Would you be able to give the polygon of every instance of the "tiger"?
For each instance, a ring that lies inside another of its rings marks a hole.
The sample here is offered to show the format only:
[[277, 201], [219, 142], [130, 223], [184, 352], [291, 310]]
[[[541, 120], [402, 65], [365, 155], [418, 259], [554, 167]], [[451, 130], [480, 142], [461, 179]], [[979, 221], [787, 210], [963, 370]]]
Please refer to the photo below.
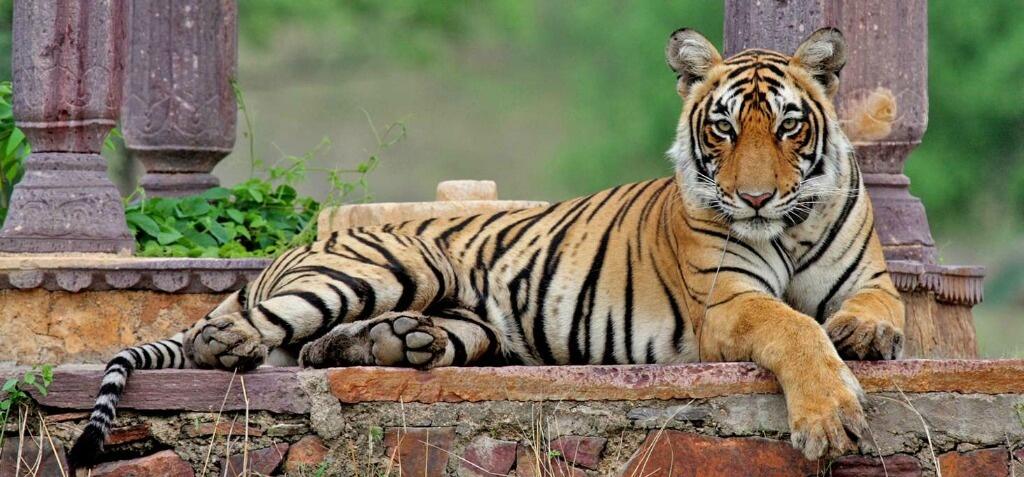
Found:
[[400, 366], [423, 369], [470, 365], [666, 364], [750, 360], [775, 374], [785, 398], [792, 445], [810, 460], [855, 451], [866, 429], [864, 393], [843, 359], [898, 359], [903, 351], [904, 306], [889, 276], [873, 220], [872, 208], [850, 143], [839, 122], [833, 101], [847, 56], [842, 32], [829, 27], [814, 32], [790, 55], [762, 49], [745, 50], [726, 59], [698, 31], [684, 28], [671, 33], [665, 52], [683, 108], [668, 156], [675, 168], [669, 177], [623, 185], [591, 195], [545, 206], [452, 218], [434, 218], [336, 231], [324, 239], [283, 253], [254, 279], [189, 328], [167, 339], [122, 350], [107, 364], [94, 410], [69, 455], [74, 466], [90, 466], [101, 451], [129, 375], [136, 369], [176, 368], [255, 369], [272, 356], [284, 356], [305, 367]]

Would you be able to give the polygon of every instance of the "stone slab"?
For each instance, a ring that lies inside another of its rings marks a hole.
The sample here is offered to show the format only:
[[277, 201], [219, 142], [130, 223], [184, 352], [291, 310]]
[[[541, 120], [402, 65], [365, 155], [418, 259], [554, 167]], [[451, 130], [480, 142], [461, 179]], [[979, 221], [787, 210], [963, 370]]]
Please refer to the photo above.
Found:
[[[443, 368], [427, 371], [379, 367], [336, 368], [322, 371], [264, 367], [250, 373], [236, 375], [224, 409], [241, 410], [245, 408], [240, 385], [243, 377], [249, 397], [249, 410], [304, 414], [310, 409], [309, 398], [300, 385], [302, 375], [315, 376], [323, 372], [329, 391], [342, 402], [396, 402], [413, 403], [501, 401], [596, 401], [691, 399], [746, 394], [778, 394], [778, 386], [770, 373], [750, 363], [702, 363], [681, 365], [588, 366], [532, 367], [527, 366]], [[925, 393], [1024, 394], [1024, 360], [908, 360], [887, 362], [849, 362], [851, 368], [868, 393], [900, 392]], [[217, 411], [233, 378], [229, 371], [191, 370], [140, 370], [133, 374], [120, 407], [125, 409]], [[35, 396], [43, 406], [69, 410], [91, 409], [102, 375], [102, 367], [91, 365], [64, 365], [57, 368], [48, 396]], [[24, 367], [0, 368], [0, 377], [12, 376], [24, 371]]]
[[[217, 412], [223, 401], [225, 410], [244, 410], [246, 406], [242, 391], [243, 378], [249, 400], [248, 409], [282, 413], [303, 414], [309, 411], [309, 401], [301, 389], [295, 368], [262, 368], [250, 373], [233, 376], [231, 372], [204, 370], [152, 370], [135, 372], [130, 379], [123, 398], [118, 407], [122, 409], [165, 411], [190, 411]], [[33, 392], [33, 397], [43, 406], [62, 409], [91, 409], [102, 378], [102, 370], [95, 366], [69, 366], [58, 367], [54, 373], [54, 379], [46, 397]], [[0, 372], [5, 377], [10, 373]]]
[[[442, 368], [429, 371], [374, 367], [337, 368], [326, 371], [331, 392], [342, 402], [391, 401], [415, 402], [534, 401], [563, 400], [569, 401], [671, 399], [703, 398], [739, 394], [776, 394], [781, 391], [771, 373], [750, 363], [701, 363], [682, 365], [572, 366], [535, 367], [515, 366], [496, 368]], [[991, 394], [1024, 392], [1024, 360], [906, 360], [885, 362], [849, 362], [850, 367], [867, 392], [949, 392]]]

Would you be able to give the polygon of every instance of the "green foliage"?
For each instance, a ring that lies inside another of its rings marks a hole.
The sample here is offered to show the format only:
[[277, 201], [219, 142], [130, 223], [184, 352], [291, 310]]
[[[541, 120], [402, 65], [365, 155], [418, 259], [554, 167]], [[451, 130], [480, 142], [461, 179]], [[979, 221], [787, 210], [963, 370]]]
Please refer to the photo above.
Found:
[[[368, 113], [367, 120], [378, 147], [354, 168], [319, 169], [308, 166], [316, 156], [331, 145], [326, 137], [313, 149], [299, 156], [285, 154], [272, 165], [255, 156], [253, 122], [243, 94], [237, 83], [232, 82], [246, 129], [243, 133], [248, 139], [252, 159], [250, 179], [231, 188], [217, 187], [196, 196], [177, 198], [145, 198], [135, 201], [133, 196], [126, 199], [126, 218], [130, 230], [136, 238], [138, 255], [150, 257], [204, 257], [213, 258], [272, 257], [294, 247], [313, 242], [316, 235], [316, 219], [321, 208], [339, 205], [351, 201], [354, 194], [361, 192], [359, 200], [364, 202], [371, 199], [367, 177], [379, 165], [381, 152], [403, 140], [406, 133], [403, 123], [392, 123], [381, 132], [374, 125]], [[310, 172], [323, 176], [329, 187], [329, 193], [322, 201], [297, 195], [296, 186], [306, 181]], [[262, 177], [255, 177], [257, 171], [262, 172]]]
[[[0, 430], [4, 429], [9, 418], [11, 410], [25, 404], [31, 399], [30, 390], [35, 389], [41, 396], [46, 396], [53, 379], [53, 366], [49, 364], [35, 366], [19, 377], [8, 378], [0, 389], [3, 394], [0, 404], [0, 411], [3, 415], [0, 419]], [[5, 434], [0, 431], [0, 448]]]
[[222, 257], [231, 258], [261, 256], [272, 256], [288, 248], [313, 222], [320, 205], [312, 198], [298, 196], [293, 186], [287, 183], [275, 183], [260, 179], [251, 179], [231, 188], [215, 187], [201, 195], [181, 198], [149, 198], [126, 204], [126, 219], [138, 245], [137, 255], [150, 257], [161, 256], [188, 257]]
[[12, 90], [10, 81], [0, 82], [0, 224], [4, 222], [9, 206], [10, 200], [14, 185], [20, 181], [24, 173], [23, 162], [30, 152], [30, 148], [23, 132], [15, 126], [12, 110]]

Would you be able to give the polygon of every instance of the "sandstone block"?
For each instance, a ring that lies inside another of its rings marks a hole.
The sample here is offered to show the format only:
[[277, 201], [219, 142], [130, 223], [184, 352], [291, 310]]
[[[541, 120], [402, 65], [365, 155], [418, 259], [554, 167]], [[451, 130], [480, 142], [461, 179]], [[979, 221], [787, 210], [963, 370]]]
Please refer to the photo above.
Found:
[[387, 455], [400, 468], [402, 477], [442, 477], [445, 473], [455, 435], [455, 428], [390, 428], [385, 431], [384, 439]]
[[231, 456], [227, 461], [223, 474], [227, 477], [248, 477], [252, 475], [272, 475], [280, 465], [288, 451], [289, 446], [286, 442], [262, 449], [249, 451], [248, 456], [248, 465], [243, 465], [245, 455], [239, 452]]
[[983, 449], [967, 452], [949, 452], [938, 456], [939, 465], [943, 477], [1007, 477], [1009, 473], [1009, 453], [1006, 448], [998, 447], [999, 448]]
[[608, 439], [597, 437], [561, 436], [555, 439], [549, 445], [550, 450], [559, 452], [561, 459], [573, 465], [587, 468], [592, 470], [597, 469], [601, 455]]
[[286, 472], [298, 475], [304, 471], [308, 473], [317, 469], [326, 458], [329, 450], [320, 438], [315, 436], [305, 436], [290, 447], [284, 467]]
[[480, 436], [473, 440], [466, 448], [463, 455], [464, 462], [460, 463], [459, 475], [463, 477], [490, 477], [496, 475], [507, 475], [515, 464], [517, 444], [516, 442], [494, 439], [487, 436]]
[[921, 464], [915, 457], [903, 454], [882, 457], [874, 456], [858, 456], [854, 455], [841, 457], [832, 462], [831, 469], [831, 477], [920, 477], [922, 473]]
[[136, 424], [138, 425], [125, 426], [112, 429], [106, 441], [106, 445], [117, 445], [140, 441], [150, 438], [152, 435], [149, 424]]
[[629, 476], [636, 475], [678, 477], [721, 475], [740, 475], [752, 477], [803, 477], [817, 474], [818, 469], [823, 468], [823, 464], [806, 459], [787, 442], [760, 438], [721, 438], [677, 431], [652, 431], [641, 446], [630, 459], [622, 475]]
[[552, 456], [547, 452], [538, 450], [532, 446], [519, 446], [517, 451], [516, 468], [516, 473], [517, 477], [586, 477], [587, 475], [583, 470], [573, 467], [564, 461]]
[[[139, 476], [154, 477], [191, 477], [195, 475], [191, 466], [172, 451], [166, 450], [147, 456], [135, 459], [105, 463], [98, 466], [92, 470], [91, 477], [135, 477]], [[44, 475], [61, 475], [57, 473]]]

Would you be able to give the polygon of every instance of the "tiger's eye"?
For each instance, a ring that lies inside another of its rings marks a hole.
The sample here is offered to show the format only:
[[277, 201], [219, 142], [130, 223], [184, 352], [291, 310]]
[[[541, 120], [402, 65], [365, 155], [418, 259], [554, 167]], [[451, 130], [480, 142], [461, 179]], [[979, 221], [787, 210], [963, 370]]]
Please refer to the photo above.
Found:
[[724, 133], [728, 133], [732, 130], [732, 126], [730, 122], [726, 120], [720, 120], [715, 123], [716, 128], [720, 131]]
[[787, 118], [782, 122], [781, 126], [784, 131], [788, 131], [794, 129], [797, 125], [797, 120], [794, 118]]

